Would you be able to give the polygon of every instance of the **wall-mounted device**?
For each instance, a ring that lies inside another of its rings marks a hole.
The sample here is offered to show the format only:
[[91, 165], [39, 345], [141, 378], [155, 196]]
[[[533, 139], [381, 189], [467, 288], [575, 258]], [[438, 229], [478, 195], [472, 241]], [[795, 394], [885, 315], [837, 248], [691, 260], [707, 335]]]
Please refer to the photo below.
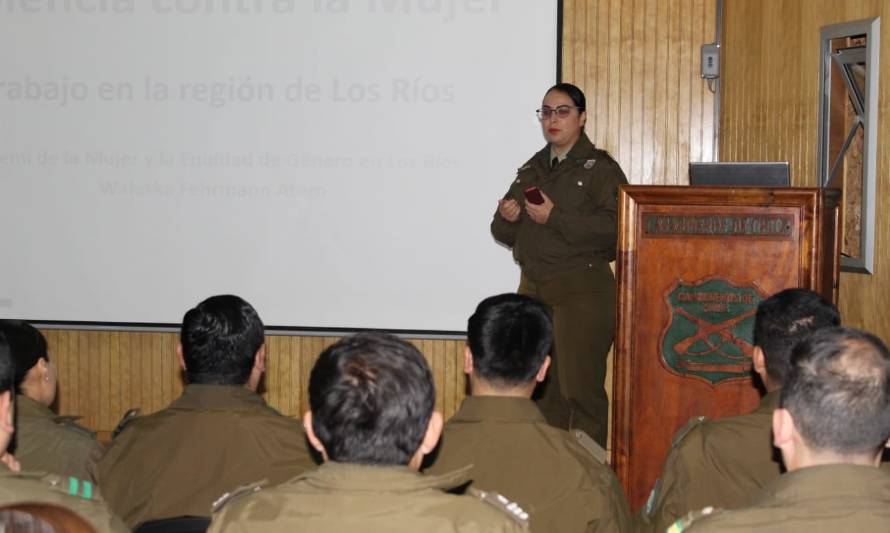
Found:
[[709, 43], [701, 45], [701, 78], [710, 80], [719, 78], [720, 46], [718, 43]]

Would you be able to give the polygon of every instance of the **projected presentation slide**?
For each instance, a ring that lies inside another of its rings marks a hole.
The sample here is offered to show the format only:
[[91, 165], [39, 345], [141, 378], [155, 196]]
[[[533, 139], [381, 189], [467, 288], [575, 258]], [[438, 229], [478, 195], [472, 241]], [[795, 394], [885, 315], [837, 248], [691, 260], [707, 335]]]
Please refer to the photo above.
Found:
[[545, 144], [535, 114], [545, 90], [556, 81], [557, 1], [531, 0], [0, 0], [0, 117], [0, 222], [5, 229], [0, 237], [0, 316], [33, 320], [175, 325], [189, 307], [212, 294], [235, 293], [253, 303], [267, 325], [312, 328], [371, 328], [460, 332], [477, 302], [486, 295], [515, 290], [519, 274], [509, 251], [492, 240], [488, 223], [519, 167]]

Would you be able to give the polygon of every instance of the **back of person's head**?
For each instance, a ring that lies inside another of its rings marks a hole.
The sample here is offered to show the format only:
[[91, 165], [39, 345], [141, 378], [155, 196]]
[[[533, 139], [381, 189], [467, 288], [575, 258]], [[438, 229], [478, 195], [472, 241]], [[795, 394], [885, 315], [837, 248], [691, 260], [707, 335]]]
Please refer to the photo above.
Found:
[[14, 393], [15, 384], [15, 365], [10, 352], [10, 348], [4, 334], [0, 331], [0, 395], [7, 392]]
[[221, 295], [208, 298], [186, 313], [183, 319], [181, 334], [182, 355], [186, 368], [186, 375], [190, 383], [224, 385], [244, 385], [249, 378], [257, 353], [264, 343], [264, 326], [253, 307], [238, 296]]
[[343, 339], [323, 351], [312, 370], [309, 383], [309, 398], [312, 417], [311, 429], [325, 448], [328, 459], [338, 462], [374, 465], [407, 465], [423, 441], [435, 405], [435, 390], [431, 372], [421, 353], [410, 344], [391, 335], [380, 333], [361, 333]]
[[30, 369], [34, 367], [41, 358], [48, 360], [48, 352], [47, 341], [41, 332], [26, 322], [18, 320], [5, 320], [0, 320], [0, 332], [6, 337], [12, 357], [15, 363], [15, 385], [17, 392], [21, 392], [21, 387]]
[[553, 326], [547, 307], [528, 296], [509, 293], [490, 297], [483, 300], [468, 321], [467, 343], [473, 358], [473, 371], [476, 376], [497, 387], [513, 387], [533, 382], [539, 369], [550, 352], [553, 338]]
[[32, 503], [16, 503], [0, 507], [0, 531], [11, 533], [92, 533], [96, 531], [86, 520], [74, 511], [56, 504], [36, 502]]
[[874, 335], [854, 329], [838, 327], [820, 330], [797, 345], [793, 352], [790, 369], [781, 393], [781, 406], [789, 412], [801, 437], [811, 449], [828, 451], [844, 455], [869, 454], [881, 451], [890, 436], [890, 353], [884, 343]]
[[818, 330], [840, 325], [840, 315], [835, 305], [820, 295], [807, 289], [793, 288], [781, 291], [762, 301], [757, 307], [754, 330], [754, 342], [764, 353], [767, 374], [771, 380], [777, 384], [782, 384], [789, 369], [791, 353], [796, 344]]

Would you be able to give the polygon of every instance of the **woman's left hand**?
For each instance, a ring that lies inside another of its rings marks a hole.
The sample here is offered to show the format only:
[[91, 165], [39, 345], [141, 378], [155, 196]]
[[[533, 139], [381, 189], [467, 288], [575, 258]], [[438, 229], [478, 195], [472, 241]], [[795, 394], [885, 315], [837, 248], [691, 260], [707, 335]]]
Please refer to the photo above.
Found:
[[550, 198], [541, 190], [541, 194], [544, 199], [543, 204], [533, 204], [529, 202], [525, 202], [525, 209], [530, 218], [535, 222], [541, 224], [546, 224], [554, 205]]

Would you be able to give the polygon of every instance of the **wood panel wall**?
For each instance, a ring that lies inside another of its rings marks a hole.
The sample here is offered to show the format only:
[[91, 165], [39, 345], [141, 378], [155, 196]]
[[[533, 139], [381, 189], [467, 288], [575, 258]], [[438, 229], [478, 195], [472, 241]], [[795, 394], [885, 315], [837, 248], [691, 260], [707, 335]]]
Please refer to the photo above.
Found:
[[882, 302], [890, 300], [890, 142], [890, 117], [887, 112], [890, 104], [890, 2], [883, 0], [726, 0], [724, 9], [723, 88], [720, 133], [721, 156], [725, 160], [788, 160], [791, 165], [793, 186], [817, 186], [820, 41], [820, 28], [826, 25], [854, 21], [877, 16], [881, 16], [879, 93], [878, 100], [877, 209], [874, 275], [842, 273], [840, 283], [840, 309], [845, 324], [871, 331], [890, 341], [890, 311]]
[[[138, 407], [144, 415], [164, 408], [182, 392], [184, 381], [176, 356], [178, 333], [168, 333], [44, 330], [50, 349], [50, 357], [59, 370], [58, 408], [60, 413], [82, 415], [81, 423], [102, 433], [101, 437], [107, 437], [127, 410]], [[287, 416], [301, 416], [308, 406], [307, 378], [319, 353], [336, 341], [337, 337], [283, 336], [267, 336], [267, 370], [261, 391], [267, 402]], [[463, 375], [464, 342], [456, 340], [427, 340], [410, 340], [423, 353], [431, 367], [437, 387], [436, 408], [451, 416], [465, 395], [465, 381]]]
[[619, 163], [632, 184], [688, 184], [688, 162], [714, 160], [714, 95], [700, 77], [700, 45], [716, 40], [716, 0], [564, 0], [563, 57], [563, 80], [576, 84], [584, 90], [588, 100], [587, 133], [595, 144], [608, 150]]
[[[716, 0], [564, 0], [563, 80], [582, 86], [588, 97], [588, 133], [596, 144], [610, 151], [624, 169], [630, 181], [637, 184], [686, 184], [688, 162], [713, 160], [714, 96], [699, 77], [699, 45], [714, 40]], [[83, 415], [83, 424], [102, 432], [110, 432], [127, 408], [139, 406], [145, 414], [162, 408], [180, 393], [183, 384], [175, 359], [176, 333], [161, 333], [46, 330], [52, 355], [60, 371], [59, 413]], [[307, 376], [318, 353], [336, 339], [328, 337], [296, 337], [278, 336], [268, 338], [268, 369], [265, 384], [267, 401], [287, 415], [299, 415], [307, 408]], [[466, 393], [462, 369], [463, 341], [450, 340], [413, 340], [431, 363], [437, 386], [437, 407], [448, 417], [454, 412]], [[467, 302], [468, 314], [476, 302]], [[611, 377], [607, 377], [607, 389], [611, 389]]]

